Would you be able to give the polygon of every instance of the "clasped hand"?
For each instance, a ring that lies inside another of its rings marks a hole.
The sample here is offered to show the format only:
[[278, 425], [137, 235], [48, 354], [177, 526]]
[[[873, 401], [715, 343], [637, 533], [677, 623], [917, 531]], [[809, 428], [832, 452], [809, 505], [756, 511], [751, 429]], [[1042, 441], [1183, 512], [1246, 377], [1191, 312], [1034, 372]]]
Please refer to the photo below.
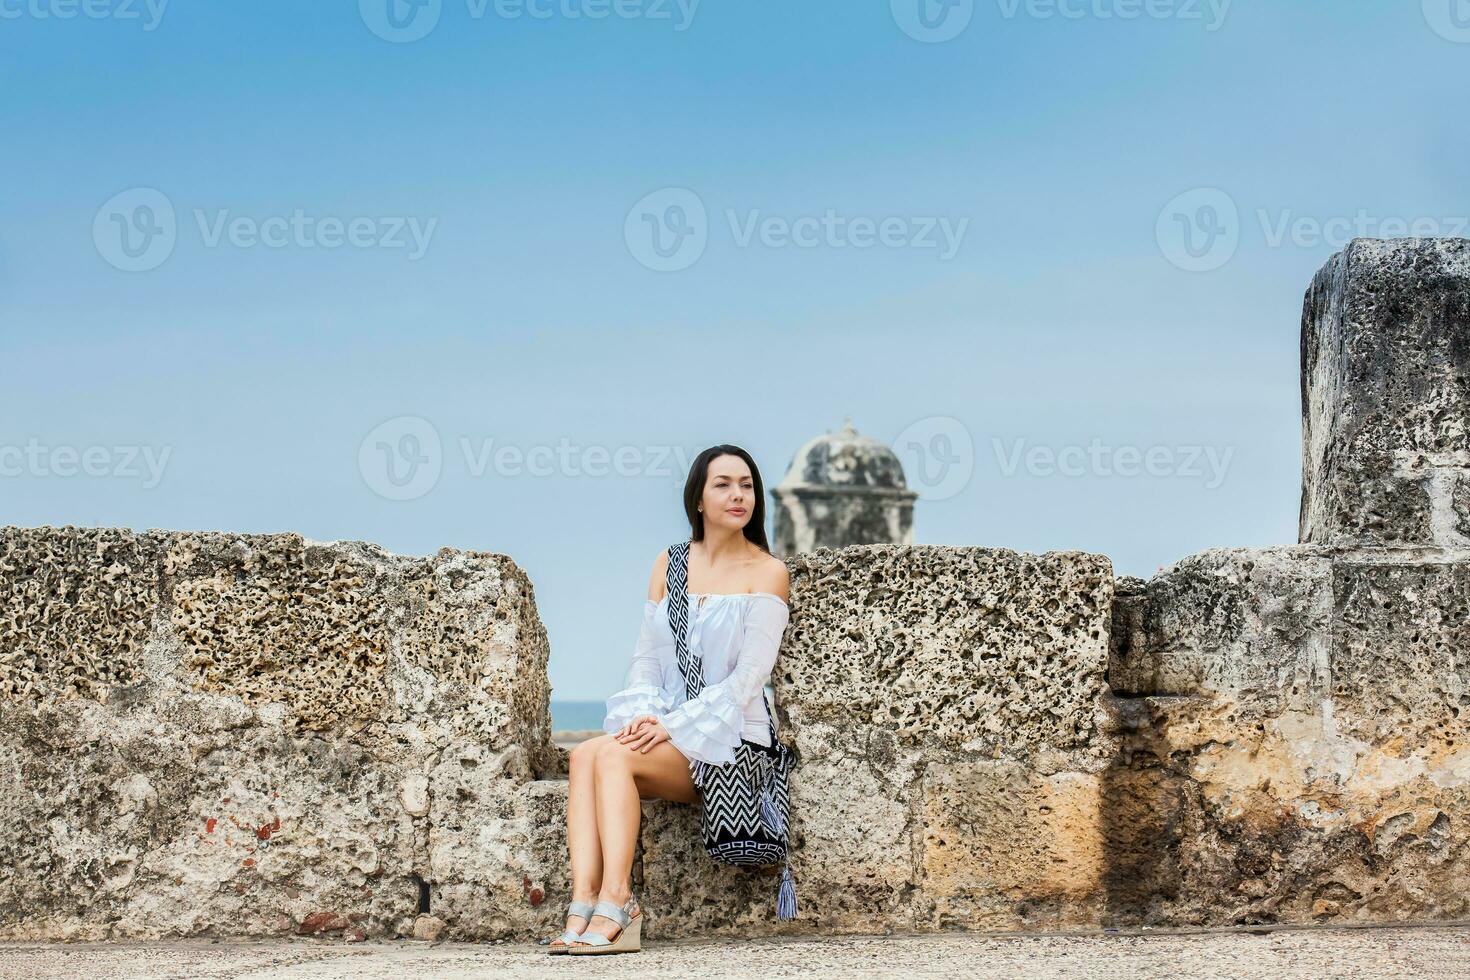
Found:
[[633, 719], [614, 736], [620, 743], [644, 753], [662, 741], [668, 740], [669, 734], [655, 715], [644, 715]]

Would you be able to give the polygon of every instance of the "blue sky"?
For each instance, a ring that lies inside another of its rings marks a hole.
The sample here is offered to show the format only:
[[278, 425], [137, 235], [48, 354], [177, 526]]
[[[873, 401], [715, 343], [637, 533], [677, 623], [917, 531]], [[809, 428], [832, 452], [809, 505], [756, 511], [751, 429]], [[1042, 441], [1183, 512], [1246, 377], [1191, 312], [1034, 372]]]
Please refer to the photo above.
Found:
[[[618, 686], [635, 638], [648, 570], [659, 549], [683, 533], [677, 460], [718, 441], [745, 445], [775, 484], [801, 442], [843, 422], [890, 443], [906, 432], [948, 435], [953, 478], [917, 502], [916, 542], [1105, 552], [1121, 573], [1146, 574], [1200, 548], [1294, 542], [1299, 488], [1298, 330], [1302, 295], [1314, 271], [1352, 235], [1467, 234], [1470, 138], [1462, 117], [1470, 65], [1470, 8], [1461, 0], [1368, 4], [1185, 0], [990, 0], [917, 10], [918, 0], [804, 3], [638, 0], [447, 0], [385, 20], [384, 1], [224, 4], [81, 0], [0, 0], [0, 172], [5, 190], [0, 222], [0, 493], [4, 522], [304, 533], [315, 540], [366, 539], [405, 554], [450, 547], [508, 552], [530, 572], [551, 637], [554, 698], [601, 698]], [[550, 464], [541, 476], [516, 463], [514, 450]]]

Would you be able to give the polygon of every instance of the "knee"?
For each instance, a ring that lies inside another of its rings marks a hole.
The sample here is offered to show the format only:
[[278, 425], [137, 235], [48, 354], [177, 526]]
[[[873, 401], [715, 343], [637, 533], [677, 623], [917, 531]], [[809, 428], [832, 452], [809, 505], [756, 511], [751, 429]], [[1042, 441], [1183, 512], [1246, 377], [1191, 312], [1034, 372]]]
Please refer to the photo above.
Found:
[[598, 772], [603, 772], [616, 768], [620, 769], [627, 768], [630, 762], [631, 753], [628, 747], [614, 738], [609, 736], [595, 747], [595, 765]]
[[612, 736], [602, 735], [581, 742], [569, 751], [569, 766], [574, 769], [579, 769], [592, 765], [596, 758], [600, 744], [609, 740]]

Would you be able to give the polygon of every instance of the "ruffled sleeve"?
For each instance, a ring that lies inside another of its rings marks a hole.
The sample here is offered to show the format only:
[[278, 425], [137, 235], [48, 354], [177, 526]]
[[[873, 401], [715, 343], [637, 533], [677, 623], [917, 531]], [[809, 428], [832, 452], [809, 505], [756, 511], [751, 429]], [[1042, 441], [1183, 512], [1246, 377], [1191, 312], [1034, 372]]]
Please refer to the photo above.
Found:
[[627, 671], [623, 688], [606, 699], [606, 713], [602, 725], [603, 731], [610, 734], [618, 732], [633, 719], [645, 715], [658, 716], [672, 707], [672, 699], [668, 697], [662, 687], [663, 675], [659, 651], [673, 642], [661, 640], [656, 628], [657, 602], [645, 600], [643, 622], [630, 665]]
[[780, 642], [789, 618], [789, 607], [777, 597], [757, 594], [746, 611], [741, 646], [732, 672], [718, 683], [705, 685], [695, 699], [687, 700], [663, 714], [659, 719], [669, 734], [669, 739], [689, 760], [724, 765], [735, 760], [734, 749], [739, 744], [744, 726], [746, 706], [760, 694], [775, 664]]

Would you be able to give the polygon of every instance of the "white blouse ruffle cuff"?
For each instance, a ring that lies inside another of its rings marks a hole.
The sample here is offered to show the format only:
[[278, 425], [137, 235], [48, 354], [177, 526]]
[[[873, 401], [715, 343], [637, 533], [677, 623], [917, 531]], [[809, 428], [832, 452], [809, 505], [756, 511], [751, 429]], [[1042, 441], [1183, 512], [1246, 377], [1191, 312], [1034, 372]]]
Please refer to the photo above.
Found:
[[661, 688], [651, 685], [636, 685], [617, 692], [605, 700], [606, 712], [602, 725], [603, 731], [609, 734], [616, 733], [635, 718], [645, 715], [659, 717], [671, 707]]
[[695, 699], [685, 701], [676, 708], [661, 716], [660, 720], [669, 734], [669, 740], [689, 759], [718, 765], [735, 762], [734, 748], [739, 744], [745, 721], [744, 712], [722, 684], [704, 687]]

